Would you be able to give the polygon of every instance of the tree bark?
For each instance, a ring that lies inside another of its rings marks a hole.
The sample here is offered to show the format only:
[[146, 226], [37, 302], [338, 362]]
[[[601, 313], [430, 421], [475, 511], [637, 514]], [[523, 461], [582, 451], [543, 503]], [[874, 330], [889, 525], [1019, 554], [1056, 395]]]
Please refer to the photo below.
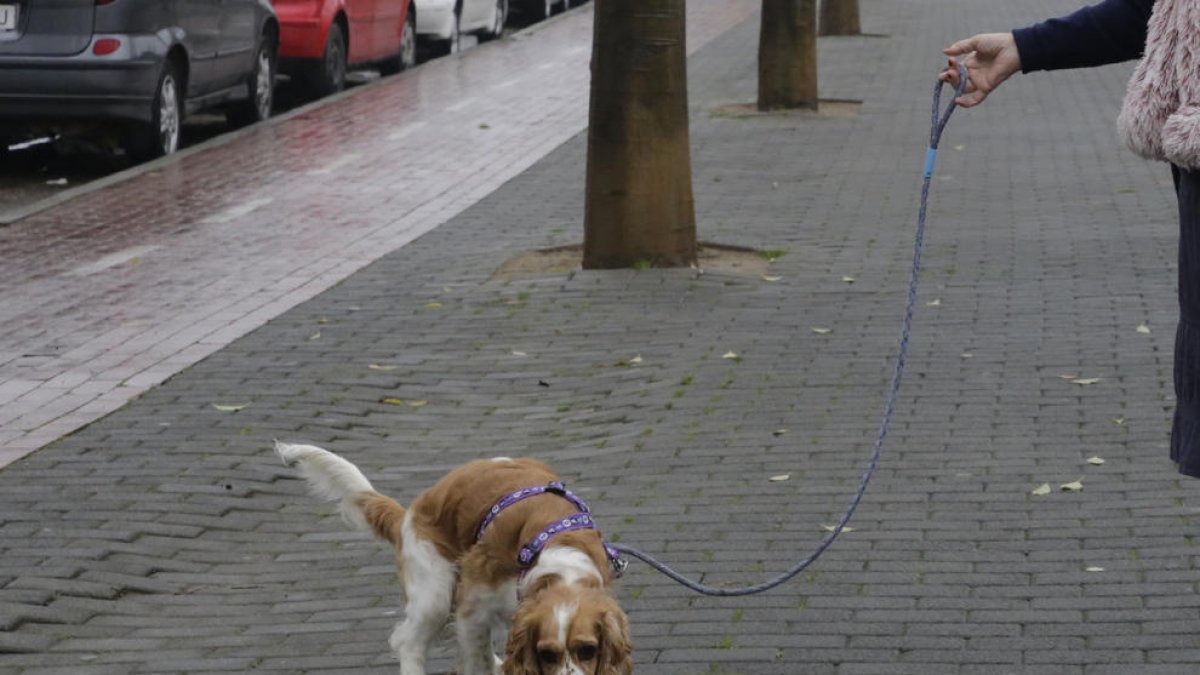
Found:
[[763, 0], [759, 50], [758, 109], [762, 111], [798, 108], [816, 110], [818, 106], [817, 77], [816, 0]]
[[838, 35], [861, 35], [859, 5], [858, 0], [822, 0], [819, 34], [823, 36]]
[[696, 263], [697, 249], [691, 174], [687, 100], [685, 31], [685, 0], [596, 0], [590, 99], [585, 206], [583, 267], [588, 269], [629, 267], [647, 264], [656, 267], [692, 266]]

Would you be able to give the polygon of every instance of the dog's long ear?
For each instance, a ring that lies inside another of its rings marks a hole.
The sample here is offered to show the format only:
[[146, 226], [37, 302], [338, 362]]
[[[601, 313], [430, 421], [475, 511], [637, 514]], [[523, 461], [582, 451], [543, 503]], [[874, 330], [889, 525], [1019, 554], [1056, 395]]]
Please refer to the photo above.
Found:
[[632, 650], [627, 617], [614, 603], [613, 606], [605, 611], [600, 623], [600, 657], [596, 675], [631, 675], [633, 671]]
[[505, 652], [506, 656], [501, 667], [501, 675], [540, 675], [539, 665], [536, 654], [537, 635], [538, 629], [532, 612], [528, 606], [520, 606], [514, 617], [508, 638]]

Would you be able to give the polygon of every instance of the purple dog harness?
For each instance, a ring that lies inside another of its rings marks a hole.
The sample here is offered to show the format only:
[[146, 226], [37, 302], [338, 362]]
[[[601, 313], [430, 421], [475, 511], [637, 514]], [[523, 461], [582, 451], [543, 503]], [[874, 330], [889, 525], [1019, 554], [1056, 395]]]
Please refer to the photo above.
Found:
[[[546, 484], [519, 489], [502, 497], [491, 507], [477, 531], [476, 540], [481, 540], [486, 529], [503, 510], [530, 497], [546, 493], [558, 495], [572, 503], [579, 511], [551, 523], [541, 530], [532, 540], [521, 547], [518, 556], [518, 562], [522, 575], [532, 567], [542, 551], [553, 537], [564, 532], [583, 529], [597, 529], [586, 503], [570, 491], [559, 481], [552, 481]], [[620, 577], [628, 563], [619, 557], [619, 553], [605, 542], [604, 547], [615, 577]]]

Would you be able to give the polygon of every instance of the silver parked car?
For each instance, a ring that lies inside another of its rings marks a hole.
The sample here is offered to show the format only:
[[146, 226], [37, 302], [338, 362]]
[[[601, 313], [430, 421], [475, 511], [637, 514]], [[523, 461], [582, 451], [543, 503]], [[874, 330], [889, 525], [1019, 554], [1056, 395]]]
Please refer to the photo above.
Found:
[[268, 0], [0, 0], [0, 144], [22, 129], [89, 129], [97, 122], [118, 130], [125, 150], [136, 159], [147, 159], [174, 152], [178, 147], [183, 116], [202, 109], [223, 108], [234, 123], [247, 123], [267, 118], [272, 108], [279, 23]]

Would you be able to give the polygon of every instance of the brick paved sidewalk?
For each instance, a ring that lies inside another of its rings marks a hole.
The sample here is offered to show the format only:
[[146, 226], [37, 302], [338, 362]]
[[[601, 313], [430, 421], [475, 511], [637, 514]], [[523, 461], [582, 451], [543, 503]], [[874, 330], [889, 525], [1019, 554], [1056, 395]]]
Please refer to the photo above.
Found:
[[[377, 485], [406, 502], [451, 465], [478, 456], [530, 454], [553, 462], [593, 506], [609, 534], [657, 553], [711, 583], [755, 582], [808, 552], [845, 506], [869, 450], [895, 350], [928, 122], [929, 96], [941, 44], [975, 31], [1001, 29], [1075, 6], [1072, 1], [865, 0], [865, 28], [888, 36], [821, 40], [823, 95], [865, 101], [857, 117], [731, 117], [710, 111], [753, 96], [757, 24], [753, 16], [699, 51], [690, 62], [697, 211], [704, 239], [787, 252], [771, 265], [779, 280], [688, 271], [588, 272], [495, 280], [491, 273], [517, 252], [581, 239], [583, 140], [578, 135], [451, 220], [207, 358], [119, 411], [0, 471], [0, 671], [18, 673], [395, 672], [384, 642], [398, 611], [390, 555], [379, 545], [350, 534], [271, 456], [272, 437], [326, 444], [360, 464]], [[1195, 527], [1200, 497], [1166, 462], [1174, 304], [1174, 216], [1166, 168], [1137, 160], [1118, 146], [1112, 127], [1128, 67], [1018, 78], [980, 109], [956, 115], [947, 133], [934, 187], [922, 290], [905, 384], [881, 467], [850, 531], [802, 578], [765, 596], [718, 600], [694, 597], [635, 563], [618, 592], [634, 627], [638, 673], [1184, 675], [1200, 664]], [[1056, 489], [1079, 479], [1080, 493]], [[451, 668], [443, 651], [434, 670]]]

